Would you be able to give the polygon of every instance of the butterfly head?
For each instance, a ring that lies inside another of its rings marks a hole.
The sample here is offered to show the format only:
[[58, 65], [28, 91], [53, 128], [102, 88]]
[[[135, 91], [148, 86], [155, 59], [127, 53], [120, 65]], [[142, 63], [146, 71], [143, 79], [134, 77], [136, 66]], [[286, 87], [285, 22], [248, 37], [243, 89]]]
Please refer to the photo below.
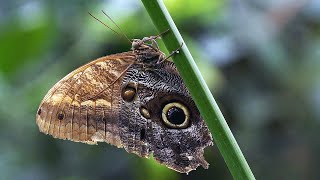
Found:
[[[164, 59], [165, 55], [163, 52], [161, 52], [156, 41], [153, 37], [146, 37], [142, 39], [133, 39], [132, 42], [132, 48], [131, 48], [138, 57], [138, 61], [149, 64], [156, 64], [162, 60]], [[147, 41], [151, 42], [151, 44], [147, 43]]]
[[139, 50], [144, 49], [149, 47], [144, 43], [146, 42], [144, 42], [140, 39], [133, 39], [132, 42], [132, 48], [130, 49], [135, 50]]

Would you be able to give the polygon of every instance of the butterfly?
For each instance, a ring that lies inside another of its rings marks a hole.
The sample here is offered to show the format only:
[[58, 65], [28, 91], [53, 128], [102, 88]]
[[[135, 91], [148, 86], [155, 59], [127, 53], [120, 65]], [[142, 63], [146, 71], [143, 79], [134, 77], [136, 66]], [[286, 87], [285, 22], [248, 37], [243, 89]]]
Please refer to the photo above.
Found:
[[[155, 160], [178, 172], [187, 173], [201, 165], [204, 169], [209, 167], [203, 155], [205, 147], [212, 145], [212, 137], [196, 106], [182, 80], [173, 62], [168, 61], [168, 57], [159, 48], [156, 41], [161, 35], [132, 40], [132, 47], [130, 51], [102, 57], [86, 64], [73, 71], [60, 80], [50, 89], [41, 102], [36, 115], [36, 122], [40, 131], [56, 138], [95, 145], [99, 142], [105, 142], [120, 148], [124, 148], [127, 152], [136, 154], [141, 157], [149, 158], [152, 154]], [[176, 51], [170, 55], [178, 53]]]

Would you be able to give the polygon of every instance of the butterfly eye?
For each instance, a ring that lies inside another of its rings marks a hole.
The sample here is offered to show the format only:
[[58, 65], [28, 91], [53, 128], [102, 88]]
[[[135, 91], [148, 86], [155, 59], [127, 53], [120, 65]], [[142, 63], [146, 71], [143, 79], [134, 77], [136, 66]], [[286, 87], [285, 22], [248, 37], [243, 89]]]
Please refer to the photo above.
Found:
[[124, 100], [128, 102], [131, 102], [134, 98], [136, 94], [136, 87], [135, 89], [134, 84], [128, 84], [124, 87], [123, 87], [121, 95]]
[[132, 44], [132, 48], [133, 50], [138, 49], [141, 44], [141, 40], [137, 39], [133, 39]]
[[189, 111], [186, 107], [186, 106], [182, 104], [177, 102], [172, 102], [174, 103], [169, 103], [165, 105], [162, 111], [162, 119], [167, 126], [173, 128], [185, 128], [189, 125], [190, 119], [190, 115]]

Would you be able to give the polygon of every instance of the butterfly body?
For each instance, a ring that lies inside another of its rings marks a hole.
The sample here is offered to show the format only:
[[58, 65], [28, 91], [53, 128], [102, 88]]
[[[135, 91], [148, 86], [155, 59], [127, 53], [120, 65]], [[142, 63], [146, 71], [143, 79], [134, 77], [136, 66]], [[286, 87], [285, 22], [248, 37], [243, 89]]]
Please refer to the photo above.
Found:
[[[203, 149], [212, 144], [212, 139], [209, 131], [173, 63], [166, 60], [164, 54], [155, 46], [153, 36], [148, 39], [134, 40], [132, 46], [132, 51], [102, 57], [79, 68], [69, 74], [52, 87], [42, 101], [38, 110], [36, 120], [41, 132], [52, 135], [53, 137], [91, 144], [99, 142], [106, 142], [118, 147], [122, 147], [127, 151], [143, 157], [148, 157], [152, 154], [157, 161], [177, 171], [186, 173], [201, 165], [206, 169], [208, 165], [203, 156]], [[146, 41], [151, 41], [153, 45], [146, 44]]]

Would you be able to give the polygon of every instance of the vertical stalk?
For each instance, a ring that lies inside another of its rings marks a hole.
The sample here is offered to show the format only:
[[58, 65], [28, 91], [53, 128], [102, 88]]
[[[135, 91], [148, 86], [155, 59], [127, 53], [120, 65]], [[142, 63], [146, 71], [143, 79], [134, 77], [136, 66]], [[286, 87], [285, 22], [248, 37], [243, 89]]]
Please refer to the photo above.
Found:
[[182, 43], [184, 44], [180, 51], [180, 53], [172, 57], [177, 68], [193, 98], [212, 135], [214, 140], [222, 155], [234, 179], [255, 179], [255, 178], [238, 145], [220, 110], [204, 80], [180, 34], [162, 0], [141, 0], [149, 14], [159, 33], [170, 29], [170, 31], [162, 36], [163, 41], [169, 52], [178, 48]]

